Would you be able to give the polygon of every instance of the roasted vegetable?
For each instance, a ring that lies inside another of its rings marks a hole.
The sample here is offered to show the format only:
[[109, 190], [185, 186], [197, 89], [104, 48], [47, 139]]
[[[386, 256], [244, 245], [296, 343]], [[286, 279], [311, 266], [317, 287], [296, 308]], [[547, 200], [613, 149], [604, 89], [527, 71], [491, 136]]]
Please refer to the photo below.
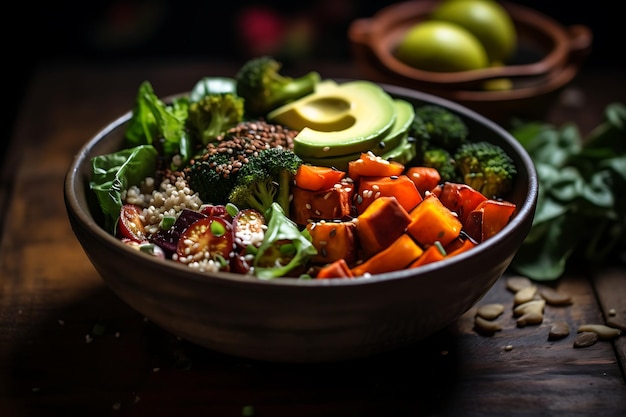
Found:
[[351, 217], [352, 213], [352, 201], [354, 193], [354, 183], [347, 181], [342, 181], [335, 186], [314, 191], [305, 189], [298, 186], [292, 186], [291, 218], [299, 225], [305, 225], [311, 221], [320, 220], [332, 221], [345, 219]]
[[464, 183], [458, 183], [446, 182], [440, 186], [440, 190], [438, 193], [439, 201], [450, 210], [456, 213], [462, 224], [464, 225], [470, 213], [481, 203], [488, 199], [483, 194]]
[[312, 263], [325, 264], [341, 259], [350, 264], [356, 261], [357, 257], [357, 243], [355, 239], [356, 231], [356, 224], [352, 221], [342, 222], [322, 221], [316, 222], [309, 222], [306, 226], [313, 244], [316, 248], [318, 253], [312, 259]]
[[295, 185], [303, 189], [308, 190], [315, 191], [328, 189], [339, 183], [346, 175], [346, 171], [341, 171], [331, 167], [317, 166], [307, 164], [303, 164], [299, 168], [295, 176], [294, 181]]
[[479, 243], [484, 241], [492, 237], [499, 232], [509, 223], [511, 216], [515, 213], [516, 205], [510, 202], [499, 200], [488, 199], [483, 201], [470, 213], [464, 225], [465, 232], [474, 240]]
[[335, 278], [354, 278], [354, 275], [349, 267], [348, 263], [343, 259], [339, 259], [335, 261], [325, 265], [320, 268], [316, 274], [316, 278], [320, 279]]
[[442, 181], [440, 173], [435, 167], [415, 166], [413, 167], [409, 167], [406, 172], [406, 176], [415, 184], [422, 197], [428, 192], [430, 192]]
[[357, 217], [357, 226], [356, 230], [362, 253], [366, 258], [372, 256], [387, 247], [404, 232], [411, 221], [409, 214], [402, 206], [395, 197], [380, 197], [373, 202], [364, 212]]
[[427, 247], [438, 242], [443, 246], [448, 244], [458, 237], [462, 229], [462, 225], [457, 215], [444, 206], [435, 194], [429, 193], [409, 214], [412, 220], [407, 227], [407, 232], [423, 246]]
[[361, 276], [367, 274], [377, 274], [395, 271], [405, 268], [412, 262], [420, 257], [424, 251], [408, 234], [403, 233], [387, 247], [362, 263], [352, 268], [352, 273], [356, 276]]
[[405, 165], [395, 161], [391, 161], [367, 151], [366, 153], [361, 153], [359, 158], [348, 163], [348, 176], [352, 179], [356, 181], [362, 176], [394, 176], [402, 174], [405, 168]]
[[396, 176], [388, 176], [372, 177], [368, 176], [360, 178], [354, 198], [354, 203], [357, 213], [363, 213], [368, 207], [368, 206], [381, 197], [395, 197], [400, 204], [407, 212], [411, 210], [422, 201], [422, 197], [416, 187], [415, 183], [404, 174]]
[[517, 170], [513, 161], [501, 147], [495, 144], [488, 142], [482, 141], [464, 144], [457, 149], [453, 156], [459, 173], [461, 175], [462, 181], [480, 192], [488, 198], [496, 198], [504, 196], [507, 192], [511, 190], [514, 179], [517, 174]]
[[269, 56], [262, 56], [253, 58], [244, 63], [236, 75], [237, 89], [237, 94], [245, 100], [244, 105], [246, 116], [251, 117], [265, 116], [270, 111], [282, 105], [302, 97], [313, 92], [321, 78], [318, 72], [312, 71], [298, 78], [289, 77], [281, 73], [282, 63]]

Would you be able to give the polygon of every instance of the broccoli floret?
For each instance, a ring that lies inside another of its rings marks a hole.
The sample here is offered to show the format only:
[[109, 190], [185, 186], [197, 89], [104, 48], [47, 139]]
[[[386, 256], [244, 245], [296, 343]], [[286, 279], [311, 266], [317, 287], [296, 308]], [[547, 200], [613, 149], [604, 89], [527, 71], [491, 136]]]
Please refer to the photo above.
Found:
[[236, 126], [239, 122], [243, 121], [244, 115], [244, 99], [232, 93], [222, 93], [218, 94], [209, 94], [204, 96], [198, 101], [190, 103], [188, 112], [187, 125], [191, 133], [204, 145], [214, 140], [221, 134], [230, 128]]
[[279, 106], [295, 100], [313, 92], [320, 79], [319, 72], [312, 71], [299, 78], [293, 78], [279, 73], [283, 65], [271, 56], [261, 56], [247, 61], [240, 69], [236, 76], [237, 88], [237, 95], [243, 98], [246, 116], [253, 117], [263, 116]]
[[216, 153], [203, 159], [196, 159], [185, 171], [188, 181], [189, 187], [193, 190], [197, 192], [201, 200], [206, 203], [217, 204], [226, 204], [228, 196], [235, 183], [236, 175], [231, 175], [231, 171], [228, 168], [231, 160], [228, 154], [224, 153]]
[[291, 183], [298, 169], [303, 162], [301, 158], [291, 150], [277, 147], [260, 151], [256, 157], [251, 157], [248, 162], [240, 169], [235, 186], [229, 196], [229, 201], [240, 208], [251, 207], [265, 214], [273, 202], [277, 202], [286, 214], [289, 214]]
[[457, 170], [466, 184], [479, 191], [488, 198], [495, 198], [500, 197], [510, 190], [517, 171], [512, 159], [500, 146], [487, 142], [468, 143], [461, 146], [453, 156], [456, 162]]
[[450, 152], [442, 148], [432, 147], [424, 152], [421, 165], [437, 169], [441, 177], [442, 181], [456, 182], [458, 179], [456, 168], [455, 161]]
[[460, 146], [468, 142], [468, 136], [469, 130], [466, 124], [459, 116], [448, 109], [438, 105], [430, 104], [415, 107], [415, 116], [409, 131], [409, 135], [415, 138], [418, 150], [424, 151], [429, 148], [434, 147], [442, 148], [452, 153]]

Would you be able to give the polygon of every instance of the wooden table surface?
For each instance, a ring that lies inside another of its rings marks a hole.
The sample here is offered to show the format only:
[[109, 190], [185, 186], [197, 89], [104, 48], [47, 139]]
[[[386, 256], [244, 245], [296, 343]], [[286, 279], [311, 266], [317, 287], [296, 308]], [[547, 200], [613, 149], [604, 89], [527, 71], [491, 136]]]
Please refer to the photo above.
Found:
[[[582, 349], [572, 347], [577, 325], [584, 323], [604, 323], [611, 308], [617, 313], [612, 320], [624, 322], [626, 315], [626, 269], [609, 267], [590, 276], [570, 273], [559, 280], [555, 288], [572, 296], [573, 304], [565, 307], [547, 307], [543, 324], [517, 328], [513, 316], [504, 318], [505, 328], [491, 337], [481, 336], [473, 330], [474, 308], [447, 329], [409, 348], [369, 358], [332, 364], [292, 365], [256, 362], [210, 351], [182, 341], [152, 324], [127, 306], [106, 287], [82, 251], [68, 224], [62, 193], [64, 176], [74, 154], [101, 126], [129, 109], [141, 81], [150, 80], [159, 96], [185, 91], [204, 75], [233, 75], [231, 66], [206, 62], [142, 62], [108, 66], [92, 64], [59, 63], [43, 66], [34, 74], [24, 99], [3, 169], [0, 205], [2, 234], [0, 263], [0, 416], [243, 416], [547, 416], [626, 416], [626, 335]], [[625, 99], [626, 81], [621, 73], [597, 70], [582, 74], [574, 83], [569, 93], [583, 94], [584, 106], [555, 105], [545, 119], [559, 123], [574, 119], [586, 130], [600, 120], [606, 103]], [[514, 297], [505, 287], [506, 274], [479, 303], [501, 302], [510, 311]], [[565, 319], [573, 330], [567, 338], [550, 342], [547, 335], [552, 322]], [[329, 64], [318, 68], [327, 77], [354, 77], [352, 68]]]

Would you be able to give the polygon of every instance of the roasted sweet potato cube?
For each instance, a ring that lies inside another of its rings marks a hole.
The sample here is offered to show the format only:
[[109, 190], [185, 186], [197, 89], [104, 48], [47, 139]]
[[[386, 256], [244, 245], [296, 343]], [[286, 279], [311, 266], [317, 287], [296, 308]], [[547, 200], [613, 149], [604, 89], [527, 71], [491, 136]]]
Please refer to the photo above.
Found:
[[343, 259], [349, 264], [356, 260], [357, 252], [357, 248], [355, 240], [355, 233], [356, 225], [354, 221], [341, 222], [323, 221], [309, 222], [306, 227], [311, 235], [313, 245], [318, 251], [317, 255], [313, 255], [312, 262], [319, 264], [324, 264], [333, 262], [339, 259]]
[[487, 199], [479, 204], [469, 215], [464, 225], [466, 231], [468, 235], [478, 242], [482, 242], [500, 232], [509, 222], [516, 209], [516, 205], [510, 202], [497, 200]]
[[308, 222], [321, 219], [330, 220], [341, 220], [351, 215], [351, 204], [353, 193], [353, 183], [349, 181], [343, 181], [328, 189], [316, 191], [306, 190], [296, 186], [292, 187], [292, 193], [293, 197], [290, 210], [291, 217], [298, 225], [306, 225]]
[[407, 227], [407, 232], [423, 246], [428, 246], [433, 244], [438, 240], [444, 247], [458, 237], [462, 228], [462, 224], [458, 218], [458, 216], [442, 204], [438, 197], [434, 194], [430, 193], [409, 213], [412, 220]]
[[357, 217], [357, 234], [361, 251], [367, 258], [387, 247], [401, 235], [405, 230], [411, 219], [408, 212], [403, 208], [395, 197], [379, 197], [371, 203], [365, 211]]
[[406, 267], [423, 254], [423, 250], [408, 234], [403, 233], [386, 248], [373, 256], [364, 262], [352, 268], [352, 272], [354, 276], [360, 276], [367, 273], [372, 274], [376, 274], [395, 271]]
[[462, 224], [464, 224], [470, 213], [481, 203], [487, 199], [483, 194], [464, 183], [457, 183], [447, 182], [442, 185], [440, 196], [438, 196], [442, 204], [457, 214]]
[[363, 176], [358, 180], [358, 189], [355, 195], [355, 206], [358, 214], [363, 213], [372, 202], [380, 197], [385, 197], [394, 196], [403, 208], [408, 212], [413, 208], [422, 200], [422, 196], [417, 189], [415, 183], [406, 175], [392, 176], [370, 177]]

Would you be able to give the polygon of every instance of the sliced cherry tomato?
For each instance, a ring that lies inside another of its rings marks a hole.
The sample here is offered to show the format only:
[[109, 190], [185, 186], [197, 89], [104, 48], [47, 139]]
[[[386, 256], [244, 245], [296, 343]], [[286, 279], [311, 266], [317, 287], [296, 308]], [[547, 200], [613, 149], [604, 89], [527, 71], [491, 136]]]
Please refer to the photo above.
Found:
[[202, 208], [201, 213], [207, 216], [211, 216], [222, 217], [228, 221], [232, 221], [232, 216], [229, 214], [225, 205], [207, 205]]
[[121, 208], [119, 221], [118, 222], [118, 230], [120, 238], [126, 238], [138, 242], [142, 242], [148, 239], [144, 230], [144, 225], [141, 219], [142, 210], [139, 206], [132, 204], [124, 204]]
[[232, 225], [223, 218], [214, 216], [208, 216], [193, 223], [182, 233], [178, 241], [176, 251], [179, 261], [186, 264], [193, 262], [205, 262], [211, 260], [218, 262], [223, 265], [221, 269], [228, 269], [228, 263], [233, 251], [233, 236]]
[[296, 186], [308, 190], [315, 191], [329, 189], [339, 182], [346, 176], [346, 172], [335, 169], [330, 167], [318, 166], [304, 164], [299, 167], [294, 179]]
[[239, 248], [243, 249], [250, 245], [257, 247], [259, 247], [263, 239], [266, 226], [264, 216], [257, 210], [248, 208], [240, 210], [235, 216], [232, 223], [233, 228], [234, 242]]

